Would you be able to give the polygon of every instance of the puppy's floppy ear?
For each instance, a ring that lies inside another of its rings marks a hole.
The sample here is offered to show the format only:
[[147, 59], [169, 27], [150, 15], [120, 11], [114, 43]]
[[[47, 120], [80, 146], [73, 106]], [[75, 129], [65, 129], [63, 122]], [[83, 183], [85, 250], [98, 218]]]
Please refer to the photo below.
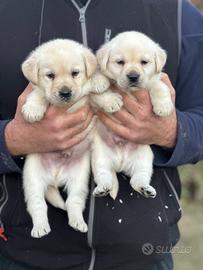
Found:
[[156, 47], [155, 58], [156, 73], [157, 71], [158, 73], [162, 71], [162, 69], [164, 66], [166, 62], [167, 56], [167, 55], [166, 51], [162, 49], [158, 44]]
[[38, 63], [37, 56], [35, 52], [33, 52], [28, 57], [22, 64], [21, 68], [24, 75], [28, 80], [34, 84], [37, 84], [38, 78]]
[[97, 52], [97, 54], [96, 52], [98, 62], [100, 67], [102, 71], [105, 71], [107, 68], [108, 63], [110, 55], [110, 48], [109, 44], [104, 44]]
[[85, 49], [83, 53], [84, 61], [86, 69], [86, 74], [88, 79], [96, 70], [97, 66], [97, 61], [96, 57], [89, 49]]

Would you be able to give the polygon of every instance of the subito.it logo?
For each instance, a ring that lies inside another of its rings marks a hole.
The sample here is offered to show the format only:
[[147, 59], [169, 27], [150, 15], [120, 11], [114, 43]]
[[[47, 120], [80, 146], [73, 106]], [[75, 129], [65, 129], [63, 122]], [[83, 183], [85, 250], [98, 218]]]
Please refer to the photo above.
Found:
[[143, 254], [147, 255], [151, 255], [153, 253], [154, 249], [153, 245], [150, 243], [146, 243], [142, 245], [142, 250]]

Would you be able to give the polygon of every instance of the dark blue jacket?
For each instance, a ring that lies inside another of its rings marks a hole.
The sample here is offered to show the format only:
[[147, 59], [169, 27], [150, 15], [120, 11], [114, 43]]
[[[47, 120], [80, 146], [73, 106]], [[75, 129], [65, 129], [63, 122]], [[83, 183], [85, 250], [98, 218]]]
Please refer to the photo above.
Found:
[[[178, 129], [177, 142], [174, 149], [166, 150], [156, 146], [153, 148], [155, 156], [155, 165], [160, 166], [165, 166], [169, 167], [173, 166], [177, 166], [181, 164], [192, 163], [198, 162], [203, 156], [203, 78], [202, 74], [203, 70], [203, 17], [198, 10], [187, 1], [183, 1], [182, 16], [182, 34], [181, 55], [180, 64], [177, 82], [175, 86], [176, 92], [176, 104], [178, 120]], [[20, 171], [20, 169], [15, 162], [7, 150], [5, 145], [4, 134], [4, 129], [8, 121], [6, 120], [0, 120], [0, 173], [15, 171]]]
[[155, 164], [159, 166], [175, 166], [188, 163], [195, 163], [202, 159], [203, 155], [203, 74], [203, 17], [198, 10], [187, 1], [183, 1], [182, 18], [182, 38], [181, 55], [179, 71], [177, 82], [175, 87], [176, 91], [176, 103], [178, 122], [178, 129], [177, 142], [175, 148], [167, 152], [162, 149], [157, 147], [155, 153]]

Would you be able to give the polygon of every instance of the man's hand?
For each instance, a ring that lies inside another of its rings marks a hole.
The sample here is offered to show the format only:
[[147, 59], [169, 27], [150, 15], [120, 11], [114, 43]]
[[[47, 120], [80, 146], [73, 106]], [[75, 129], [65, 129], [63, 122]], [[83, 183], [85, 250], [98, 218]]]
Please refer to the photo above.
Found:
[[47, 111], [44, 117], [41, 121], [33, 123], [29, 123], [25, 121], [21, 113], [22, 107], [26, 100], [26, 96], [32, 91], [30, 84], [20, 96], [18, 99], [17, 110], [14, 119], [7, 124], [5, 131], [5, 138], [8, 150], [13, 155], [22, 155], [32, 153], [48, 152], [53, 151], [64, 150], [69, 148], [77, 144], [83, 140], [87, 134], [86, 132], [83, 132], [88, 126], [92, 119], [93, 115], [89, 107], [84, 107], [74, 113], [67, 113], [65, 108], [59, 107], [50, 106]]
[[[123, 96], [124, 105], [121, 111], [112, 114], [116, 121], [113, 120], [104, 113], [98, 112], [99, 119], [110, 129], [116, 134], [121, 137], [135, 143], [140, 144], [154, 144], [159, 145], [165, 147], [171, 148], [175, 146], [177, 134], [177, 120], [175, 108], [170, 116], [166, 117], [159, 117], [154, 114], [152, 110], [152, 106], [149, 94], [147, 90], [140, 89], [133, 94], [135, 98], [130, 97], [122, 92], [119, 93]], [[167, 75], [163, 73], [162, 80], [169, 87], [171, 94], [173, 102], [175, 103], [175, 91]]]

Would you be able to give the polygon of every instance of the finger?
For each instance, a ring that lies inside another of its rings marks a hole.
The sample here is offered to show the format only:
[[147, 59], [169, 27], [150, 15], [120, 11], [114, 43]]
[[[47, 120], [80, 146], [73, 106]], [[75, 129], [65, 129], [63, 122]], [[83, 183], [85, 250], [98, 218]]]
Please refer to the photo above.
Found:
[[69, 127], [65, 134], [65, 137], [67, 141], [71, 139], [78, 134], [82, 132], [82, 130], [83, 130], [81, 126], [78, 125], [78, 126], [70, 128]]
[[151, 104], [151, 101], [150, 96], [148, 91], [144, 89], [140, 89], [140, 90], [135, 91], [132, 93], [135, 98], [136, 98], [138, 103], [142, 105], [147, 105]]
[[83, 124], [87, 118], [90, 111], [90, 108], [88, 107], [84, 107], [76, 112], [73, 113], [67, 112], [67, 108], [64, 112], [64, 108], [58, 108], [51, 106], [51, 107], [46, 114], [45, 117], [49, 119], [53, 119], [55, 118], [57, 122], [57, 126], [63, 128], [69, 128], [74, 127], [80, 124]]
[[176, 93], [174, 88], [167, 74], [166, 73], [162, 73], [161, 76], [161, 80], [168, 86], [171, 96], [173, 100], [174, 101], [175, 101], [175, 97]]
[[25, 102], [27, 97], [32, 91], [32, 85], [33, 84], [29, 83], [21, 94], [18, 98], [18, 105], [22, 106]]
[[67, 107], [63, 106], [55, 106], [51, 105], [48, 110], [47, 112], [47, 116], [54, 117], [52, 116], [60, 115], [64, 114], [65, 117], [67, 117], [67, 115], [74, 115], [72, 116], [76, 115], [81, 114], [81, 116], [82, 118], [84, 113], [84, 119], [88, 113], [90, 109], [90, 107], [89, 106], [85, 106], [81, 108], [75, 112], [69, 112]]
[[90, 110], [88, 114], [87, 118], [83, 124], [82, 125], [81, 123], [82, 127], [83, 130], [87, 128], [91, 122], [94, 114], [92, 114], [94, 113]]
[[172, 87], [173, 87], [173, 86], [170, 80], [168, 75], [166, 73], [162, 72], [161, 75], [161, 80], [166, 84], [168, 85], [166, 86]]
[[24, 91], [22, 92], [26, 94], [31, 92], [33, 88], [31, 83], [29, 83], [26, 87]]
[[85, 122], [89, 116], [89, 112], [91, 116], [91, 112], [89, 107], [83, 107], [83, 108], [74, 113], [67, 113], [67, 114], [64, 124], [65, 125], [68, 127], [72, 127], [76, 125], [81, 124]]
[[128, 139], [130, 138], [130, 134], [129, 129], [124, 126], [120, 124], [115, 122], [104, 114], [105, 113], [98, 112], [98, 116], [102, 123], [106, 126], [116, 134], [121, 137]]
[[134, 97], [133, 93], [128, 94], [130, 93], [126, 91], [128, 90], [119, 88], [115, 85], [112, 85], [111, 89], [114, 93], [115, 92], [119, 93], [124, 99], [125, 97], [130, 95], [131, 98], [135, 100], [137, 100], [135, 96]]
[[142, 111], [142, 107], [135, 99], [128, 95], [124, 95], [123, 98], [123, 108], [128, 112], [134, 116], [136, 116], [137, 112], [138, 114], [141, 109]]
[[132, 114], [127, 111], [128, 110], [123, 109], [117, 112], [113, 113], [113, 116], [123, 124], [128, 127], [128, 126], [132, 126], [134, 123], [135, 118], [132, 115]]
[[73, 137], [78, 134], [79, 134], [85, 130], [86, 130], [92, 120], [93, 114], [90, 112], [86, 120], [83, 124], [80, 124], [71, 128], [67, 128], [66, 135], [64, 136], [68, 139], [72, 139], [72, 137]]
[[75, 145], [81, 142], [88, 136], [91, 131], [93, 126], [88, 126], [85, 130], [77, 134], [69, 140], [69, 143], [73, 144], [74, 145]]
[[85, 135], [81, 134], [83, 135], [77, 135], [68, 140], [68, 142], [65, 147], [64, 147], [60, 150], [64, 150], [72, 147], [80, 143], [85, 139], [88, 134], [83, 134]]
[[66, 113], [67, 112], [67, 108], [64, 106], [60, 106], [50, 105], [47, 111], [45, 116], [47, 116], [49, 118], [53, 118], [57, 116], [58, 115], [62, 115]]
[[31, 93], [31, 92], [33, 88], [31, 83], [29, 83], [21, 94], [20, 96], [23, 96], [21, 97], [26, 96], [30, 93]]

